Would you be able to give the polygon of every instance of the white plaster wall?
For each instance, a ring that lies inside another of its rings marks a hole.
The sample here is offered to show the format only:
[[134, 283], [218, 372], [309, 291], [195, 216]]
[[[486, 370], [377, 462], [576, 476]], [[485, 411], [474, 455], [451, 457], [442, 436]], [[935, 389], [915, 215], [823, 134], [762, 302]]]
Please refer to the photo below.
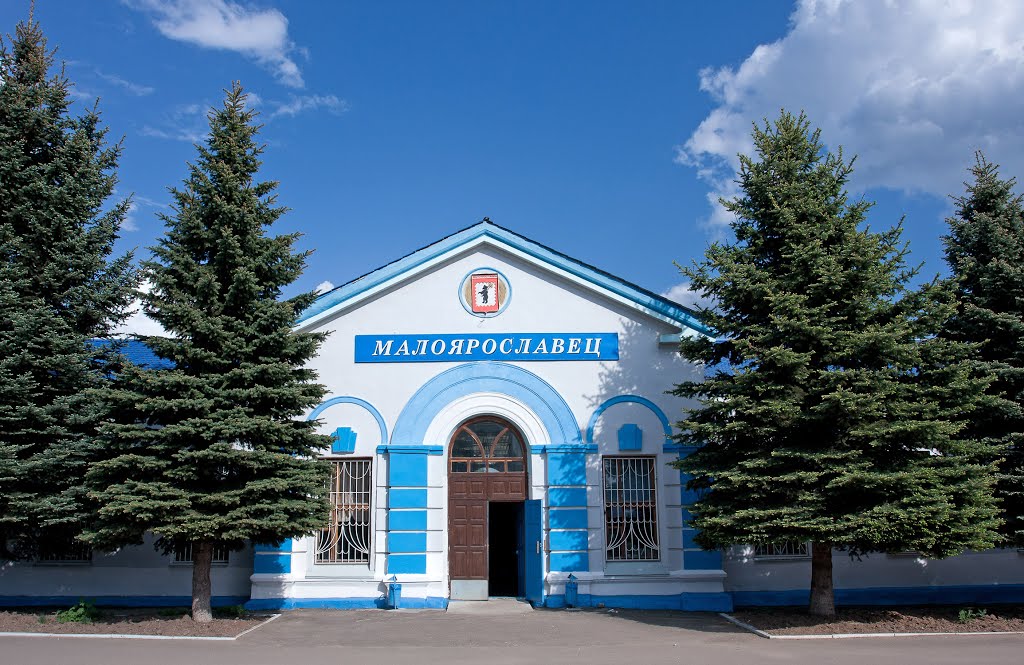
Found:
[[[433, 269], [318, 324], [315, 329], [331, 331], [312, 366], [328, 389], [328, 397], [349, 396], [366, 400], [381, 412], [390, 434], [405, 404], [425, 382], [462, 362], [400, 363], [354, 363], [354, 337], [358, 334], [608, 333], [619, 335], [619, 361], [583, 361], [511, 362], [541, 377], [557, 391], [570, 407], [582, 436], [594, 411], [608, 399], [624, 394], [641, 395], [659, 406], [672, 423], [680, 418], [685, 401], [665, 393], [677, 383], [701, 373], [678, 356], [674, 345], [658, 345], [659, 336], [679, 332], [678, 328], [572, 282], [498, 248], [485, 246], [466, 252]], [[661, 508], [659, 519], [662, 560], [636, 567], [633, 574], [667, 574], [682, 567], [678, 472], [666, 466], [675, 455], [662, 452], [665, 439], [661, 423], [646, 407], [623, 403], [609, 408], [596, 423], [594, 440], [599, 454], [587, 456], [590, 570], [605, 571], [602, 495], [601, 455], [620, 454], [616, 432], [623, 423], [637, 423], [643, 431], [643, 455], [656, 455]], [[519, 425], [530, 444], [555, 443], [531, 411], [496, 395], [477, 395], [448, 406], [434, 418], [424, 443], [446, 446], [455, 428], [468, 417], [486, 413], [502, 415]], [[403, 580], [422, 577], [421, 583], [447, 597], [446, 455], [429, 458], [428, 558], [426, 576], [403, 576]], [[498, 316], [484, 319], [472, 316], [462, 306], [458, 292], [465, 274], [483, 267], [497, 269], [509, 280], [512, 296], [507, 308]], [[321, 431], [329, 433], [339, 426], [353, 427], [357, 434], [357, 457], [372, 455], [379, 439], [376, 422], [357, 407], [327, 409]], [[386, 471], [381, 457], [375, 508], [378, 552], [385, 543]], [[530, 497], [546, 500], [545, 457], [530, 456]], [[384, 578], [384, 563], [379, 556], [369, 576], [378, 581]], [[293, 559], [292, 579], [303, 577]], [[615, 573], [632, 572], [621, 566]]]
[[[940, 560], [911, 555], [869, 554], [857, 559], [844, 552], [833, 552], [833, 579], [835, 588], [917, 587], [995, 584], [1024, 584], [1024, 556], [1014, 549], [993, 549], [977, 552], [971, 552]], [[777, 560], [752, 558], [749, 546], [739, 546], [727, 550], [723, 558], [723, 568], [728, 574], [726, 588], [731, 591], [772, 591], [810, 588], [810, 559]]]
[[[94, 553], [92, 562], [87, 564], [34, 564], [30, 562], [6, 563], [0, 565], [0, 596], [58, 596], [81, 597], [110, 596], [191, 596], [192, 565], [173, 563], [173, 556], [165, 556], [153, 549], [151, 536], [147, 536], [144, 545], [124, 548], [114, 554]], [[214, 596], [249, 596], [253, 556], [251, 548], [230, 552], [228, 565], [214, 565], [211, 574], [212, 592]]]

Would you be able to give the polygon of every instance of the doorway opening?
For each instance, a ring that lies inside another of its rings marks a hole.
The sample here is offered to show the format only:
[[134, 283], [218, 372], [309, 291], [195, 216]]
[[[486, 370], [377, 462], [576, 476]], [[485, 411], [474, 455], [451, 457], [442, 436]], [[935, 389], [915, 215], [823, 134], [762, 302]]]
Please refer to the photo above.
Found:
[[521, 596], [524, 533], [523, 504], [527, 497], [526, 447], [522, 436], [512, 424], [498, 417], [485, 416], [468, 420], [456, 429], [449, 446], [448, 505], [450, 599], [455, 600], [484, 600], [492, 595]]
[[523, 591], [521, 584], [523, 560], [523, 522], [524, 502], [501, 502], [493, 501], [489, 503], [488, 518], [488, 542], [489, 546], [488, 563], [488, 595], [503, 597], [523, 597]]

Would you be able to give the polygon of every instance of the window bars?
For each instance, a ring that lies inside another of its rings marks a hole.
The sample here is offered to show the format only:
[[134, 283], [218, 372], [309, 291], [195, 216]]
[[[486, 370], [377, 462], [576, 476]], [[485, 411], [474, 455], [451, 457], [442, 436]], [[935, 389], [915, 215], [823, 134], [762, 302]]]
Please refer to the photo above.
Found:
[[328, 526], [318, 534], [315, 555], [315, 564], [369, 564], [371, 533], [370, 527], [372, 479], [370, 459], [331, 461], [332, 471], [329, 487], [331, 513]]
[[754, 557], [776, 557], [799, 558], [807, 558], [810, 556], [809, 545], [808, 541], [797, 541], [793, 540], [779, 543], [760, 544], [754, 546]]
[[[190, 564], [194, 563], [192, 542], [177, 548], [174, 550], [174, 563]], [[212, 553], [211, 564], [228, 564], [229, 551], [226, 547], [215, 546]]]
[[658, 540], [657, 509], [654, 459], [649, 457], [604, 457], [603, 462], [605, 523], [606, 531], [606, 557], [608, 561], [651, 561], [660, 559]]
[[63, 540], [58, 542], [51, 542], [43, 544], [39, 551], [38, 562], [45, 563], [90, 563], [92, 559], [92, 550], [90, 546], [70, 540]]

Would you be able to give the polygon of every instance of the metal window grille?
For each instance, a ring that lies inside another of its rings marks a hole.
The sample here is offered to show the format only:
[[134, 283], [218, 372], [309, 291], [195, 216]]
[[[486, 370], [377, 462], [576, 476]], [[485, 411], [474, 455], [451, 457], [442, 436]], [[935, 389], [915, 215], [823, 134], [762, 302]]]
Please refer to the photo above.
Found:
[[603, 459], [605, 524], [606, 530], [606, 557], [608, 561], [650, 561], [660, 559], [657, 517], [656, 482], [653, 457], [607, 457]]
[[[194, 563], [193, 552], [193, 545], [189, 543], [176, 549], [174, 553], [174, 563]], [[211, 560], [213, 564], [228, 564], [229, 551], [227, 547], [214, 547]]]
[[781, 543], [774, 543], [754, 545], [754, 557], [810, 557], [809, 543], [805, 541], [785, 541]]
[[371, 459], [351, 459], [331, 462], [333, 468], [329, 486], [331, 512], [329, 525], [318, 533], [315, 564], [369, 564], [371, 532], [371, 494], [372, 490]]
[[91, 562], [92, 556], [92, 549], [87, 545], [71, 541], [68, 541], [57, 544], [47, 544], [42, 547], [39, 553], [38, 561], [49, 563], [87, 563]]

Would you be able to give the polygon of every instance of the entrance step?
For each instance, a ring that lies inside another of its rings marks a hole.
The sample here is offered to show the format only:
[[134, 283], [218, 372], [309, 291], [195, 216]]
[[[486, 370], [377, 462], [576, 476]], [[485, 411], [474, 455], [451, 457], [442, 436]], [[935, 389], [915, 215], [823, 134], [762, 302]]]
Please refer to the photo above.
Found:
[[534, 610], [528, 602], [512, 598], [492, 598], [487, 600], [475, 601], [452, 600], [448, 602], [447, 612], [457, 614], [468, 614], [490, 616], [505, 616], [527, 614]]

